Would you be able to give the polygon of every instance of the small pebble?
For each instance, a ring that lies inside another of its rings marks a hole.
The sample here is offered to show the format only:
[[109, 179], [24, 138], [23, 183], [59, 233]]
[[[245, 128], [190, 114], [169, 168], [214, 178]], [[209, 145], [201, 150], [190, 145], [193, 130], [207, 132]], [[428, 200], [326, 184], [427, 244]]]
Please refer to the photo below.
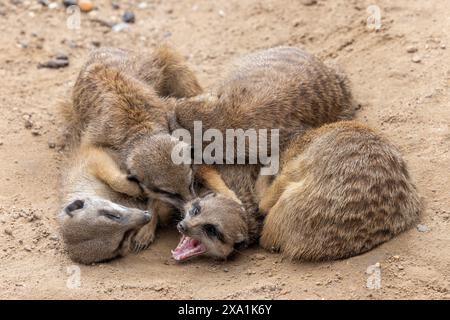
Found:
[[49, 4], [50, 3], [49, 0], [38, 0], [38, 3], [42, 5], [43, 6], [47, 7]]
[[11, 229], [10, 228], [6, 228], [5, 230], [4, 228], [4, 233], [10, 236], [14, 235], [13, 234]]
[[49, 9], [54, 10], [52, 9], [57, 9], [59, 5], [57, 4], [59, 3], [53, 2], [49, 4], [48, 7]]
[[311, 6], [317, 4], [317, 0], [302, 0], [302, 4], [306, 6]]
[[135, 21], [135, 14], [133, 12], [129, 11], [125, 11], [122, 16], [122, 21], [126, 23], [134, 23]]
[[223, 271], [225, 272], [229, 272], [229, 269], [228, 268], [224, 268]]
[[66, 67], [69, 65], [69, 61], [68, 60], [58, 59], [53, 59], [43, 63], [39, 63], [38, 68], [45, 68], [56, 69]]
[[31, 129], [33, 127], [33, 123], [30, 119], [26, 119], [24, 125], [26, 129]]
[[68, 56], [66, 54], [60, 53], [56, 55], [55, 58], [55, 59], [60, 60], [69, 60]]
[[87, 12], [91, 11], [94, 7], [93, 3], [91, 1], [87, 0], [79, 0], [78, 2], [78, 6], [79, 6], [81, 11], [86, 12]]
[[410, 53], [414, 53], [418, 51], [417, 47], [414, 46], [410, 46], [407, 48], [407, 52]]
[[426, 232], [430, 231], [430, 228], [427, 226], [422, 224], [418, 224], [420, 225], [416, 225], [418, 226], [416, 227], [419, 232]]
[[218, 14], [219, 14], [220, 17], [224, 17], [225, 16], [225, 12], [223, 10], [219, 10]]
[[56, 147], [56, 143], [52, 141], [48, 141], [48, 146], [50, 149], [54, 149]]
[[404, 267], [401, 265], [399, 265], [397, 266], [399, 270], [404, 270]]
[[255, 254], [254, 257], [256, 260], [263, 260], [267, 257], [265, 255], [261, 254]]
[[421, 57], [418, 55], [414, 55], [411, 60], [412, 60], [412, 62], [416, 63], [420, 63], [421, 61]]
[[112, 8], [116, 10], [121, 8], [120, 7], [119, 1], [115, 0], [112, 0], [111, 2]]
[[126, 23], [117, 23], [119, 24], [115, 24], [112, 28], [113, 31], [116, 32], [120, 32], [128, 28], [130, 26]]
[[140, 9], [144, 9], [148, 7], [146, 6], [148, 6], [146, 2], [142, 2], [138, 4], [138, 8]]
[[24, 250], [30, 252], [32, 251], [31, 247], [27, 246], [24, 246]]
[[78, 1], [76, 0], [63, 0], [62, 2], [65, 7], [68, 7], [73, 6], [78, 4]]

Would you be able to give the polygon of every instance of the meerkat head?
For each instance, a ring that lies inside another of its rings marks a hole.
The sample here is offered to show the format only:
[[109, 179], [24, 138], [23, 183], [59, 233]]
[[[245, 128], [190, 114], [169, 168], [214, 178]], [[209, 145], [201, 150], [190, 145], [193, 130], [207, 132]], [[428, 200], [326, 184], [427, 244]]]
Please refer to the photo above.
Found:
[[194, 176], [191, 164], [175, 162], [172, 153], [175, 148], [180, 149], [180, 144], [188, 146], [187, 144], [175, 138], [168, 134], [157, 134], [137, 143], [128, 156], [127, 163], [127, 168], [129, 172], [129, 179], [138, 183], [150, 198], [158, 199], [162, 201], [170, 204], [181, 210], [183, 209], [185, 203], [195, 198], [194, 181]]
[[126, 255], [130, 250], [131, 237], [143, 226], [151, 220], [152, 216], [150, 212], [138, 209], [125, 207], [107, 200], [100, 198], [87, 197], [75, 200], [66, 205], [62, 210], [59, 215], [62, 236], [71, 259], [77, 262], [87, 264], [109, 260], [117, 257]]
[[221, 195], [210, 193], [202, 198], [198, 198], [185, 205], [184, 219], [179, 223], [177, 227], [182, 236], [180, 241], [176, 249], [172, 251], [173, 258], [178, 261], [183, 261], [196, 256], [205, 255], [221, 259], [225, 259], [238, 247], [240, 247], [248, 241], [248, 228], [243, 216], [243, 209], [242, 205], [231, 199]]

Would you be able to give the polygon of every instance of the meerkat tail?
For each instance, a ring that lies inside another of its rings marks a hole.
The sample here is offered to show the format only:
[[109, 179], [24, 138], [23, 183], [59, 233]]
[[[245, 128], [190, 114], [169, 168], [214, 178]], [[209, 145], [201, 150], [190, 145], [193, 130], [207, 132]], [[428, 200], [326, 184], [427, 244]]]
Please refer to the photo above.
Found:
[[137, 184], [127, 179], [127, 175], [121, 171], [118, 165], [108, 153], [102, 149], [97, 147], [81, 145], [80, 150], [84, 158], [87, 159], [88, 167], [90, 173], [108, 185], [114, 190], [120, 193], [126, 194], [133, 197], [137, 197], [141, 194], [141, 190]]
[[260, 190], [261, 194], [259, 204], [259, 209], [261, 213], [266, 214], [268, 213], [270, 209], [274, 206], [284, 191], [288, 181], [287, 177], [285, 175], [281, 175], [276, 177], [274, 181], [270, 185], [265, 187], [260, 187], [264, 190]]
[[156, 60], [156, 64], [161, 68], [163, 77], [164, 87], [167, 95], [169, 95], [180, 98], [185, 97], [193, 97], [203, 92], [202, 88], [192, 70], [188, 67], [184, 58], [180, 54], [167, 44], [163, 44], [155, 50], [154, 56]]
[[235, 201], [241, 205], [241, 202], [234, 192], [229, 188], [223, 180], [219, 172], [215, 169], [210, 166], [206, 165], [201, 165], [197, 170], [197, 177], [201, 179], [201, 180], [205, 185], [207, 187], [213, 191], [217, 193], [221, 194]]

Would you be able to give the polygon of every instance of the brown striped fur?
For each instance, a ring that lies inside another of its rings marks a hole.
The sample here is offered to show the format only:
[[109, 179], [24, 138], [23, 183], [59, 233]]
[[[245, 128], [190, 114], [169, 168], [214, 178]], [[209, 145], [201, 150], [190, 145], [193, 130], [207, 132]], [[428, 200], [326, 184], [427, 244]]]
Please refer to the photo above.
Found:
[[267, 214], [259, 243], [268, 250], [279, 250], [288, 258], [314, 261], [345, 258], [363, 253], [388, 240], [411, 227], [418, 222], [422, 206], [415, 187], [411, 181], [406, 165], [398, 149], [371, 129], [359, 123], [343, 121], [331, 124], [309, 131], [303, 136], [292, 141], [282, 155], [282, 171], [263, 193], [259, 209]]
[[193, 121], [202, 121], [203, 129], [215, 128], [223, 132], [227, 129], [280, 129], [280, 148], [294, 135], [302, 134], [306, 129], [319, 126], [325, 123], [351, 118], [355, 110], [355, 103], [352, 97], [347, 78], [342, 74], [322, 63], [312, 55], [300, 49], [292, 47], [277, 47], [250, 54], [240, 60], [225, 79], [211, 89], [209, 93], [199, 97], [181, 100], [176, 103], [175, 116], [179, 125], [193, 132]]

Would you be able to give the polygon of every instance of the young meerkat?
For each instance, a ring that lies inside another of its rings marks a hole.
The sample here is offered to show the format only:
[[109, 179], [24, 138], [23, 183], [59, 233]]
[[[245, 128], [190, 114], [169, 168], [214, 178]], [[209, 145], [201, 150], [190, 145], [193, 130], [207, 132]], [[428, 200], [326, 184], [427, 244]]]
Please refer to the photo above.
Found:
[[[345, 75], [327, 66], [312, 55], [299, 48], [289, 47], [275, 47], [250, 54], [239, 60], [224, 80], [211, 89], [209, 93], [199, 96], [176, 101], [174, 115], [176, 123], [194, 134], [194, 121], [201, 121], [203, 130], [214, 128], [225, 134], [227, 129], [240, 129], [244, 130], [253, 129], [279, 129], [279, 143], [281, 150], [293, 135], [301, 135], [306, 129], [339, 120], [349, 119], [354, 115], [356, 105], [352, 96], [348, 81]], [[245, 148], [248, 155], [249, 146]]]
[[223, 180], [239, 200], [222, 193], [223, 188], [217, 189], [214, 184], [202, 190], [198, 190], [199, 197], [186, 204], [183, 220], [178, 223], [177, 227], [182, 236], [178, 246], [172, 252], [173, 258], [178, 261], [183, 261], [195, 256], [204, 255], [217, 258], [227, 258], [235, 249], [239, 250], [258, 240], [262, 227], [263, 217], [258, 210], [258, 201], [255, 186], [260, 168], [258, 165], [219, 165], [215, 167], [219, 172]]
[[[153, 212], [149, 211], [147, 201], [137, 198], [140, 192], [135, 183], [129, 181], [124, 178], [125, 174], [118, 166], [112, 152], [101, 148], [83, 146], [75, 149], [73, 153], [67, 162], [68, 169], [63, 176], [62, 183], [63, 194], [62, 201], [63, 205], [58, 215], [58, 220], [62, 237], [69, 255], [76, 262], [87, 264], [104, 261], [128, 254], [133, 248], [132, 240], [142, 227], [148, 224], [155, 223], [156, 219], [152, 219]], [[124, 191], [132, 193], [127, 196]]]
[[[239, 204], [221, 196], [205, 198], [191, 204], [186, 210], [185, 217], [179, 228], [183, 235], [183, 241], [173, 255], [176, 260], [183, 260], [195, 255], [206, 254], [225, 259], [232, 251], [238, 239], [256, 240], [257, 236], [248, 237], [244, 231], [262, 227], [260, 245], [269, 250], [281, 251], [287, 258], [311, 261], [328, 260], [346, 258], [363, 253], [390, 239], [415, 225], [422, 210], [422, 205], [415, 187], [411, 181], [406, 165], [398, 149], [371, 129], [355, 122], [343, 121], [308, 130], [306, 134], [291, 141], [281, 155], [281, 172], [273, 181], [261, 176], [253, 187], [254, 199], [260, 199], [259, 210], [253, 210], [253, 220], [249, 220], [247, 215]], [[261, 214], [266, 215], [263, 225], [257, 223]], [[197, 226], [209, 226], [202, 229]], [[230, 189], [235, 187], [231, 182]]]

